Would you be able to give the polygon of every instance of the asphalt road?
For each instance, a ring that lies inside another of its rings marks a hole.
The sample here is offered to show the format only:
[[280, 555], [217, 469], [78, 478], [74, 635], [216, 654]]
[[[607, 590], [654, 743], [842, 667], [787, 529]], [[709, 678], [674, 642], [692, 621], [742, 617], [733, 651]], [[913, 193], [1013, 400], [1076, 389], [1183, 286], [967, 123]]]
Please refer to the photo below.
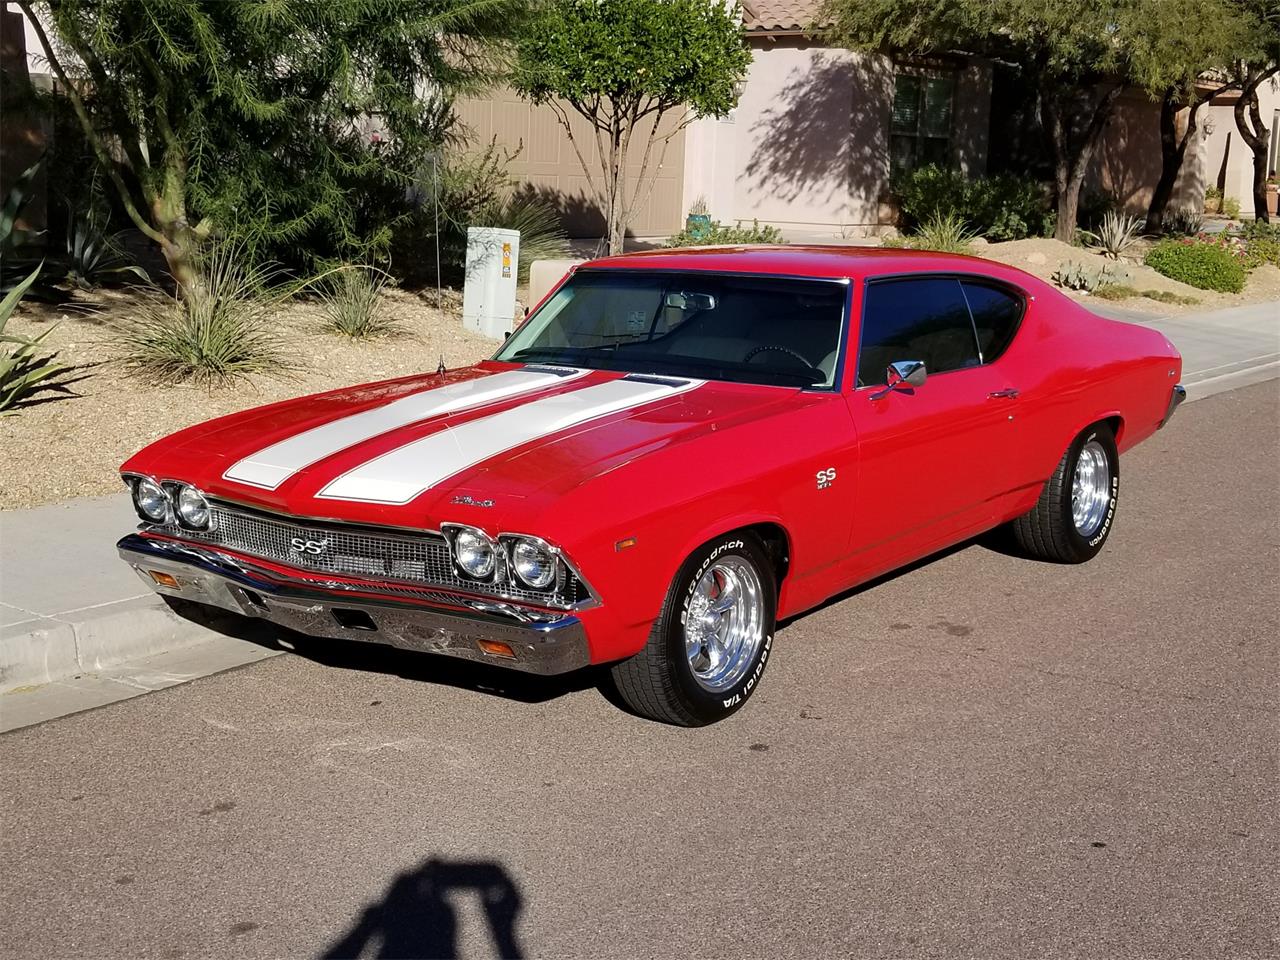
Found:
[[743, 713], [714, 728], [691, 731], [650, 724], [619, 711], [583, 678], [555, 685], [404, 654], [367, 650], [284, 657], [0, 737], [0, 953], [7, 957], [335, 956], [364, 947], [367, 956], [735, 957], [1274, 957], [1278, 951], [1277, 741], [1280, 568], [1280, 383], [1271, 382], [1185, 406], [1170, 427], [1123, 459], [1122, 500], [1110, 544], [1092, 564], [1073, 568], [1037, 564], [974, 544], [831, 603], [783, 628], [762, 689]]

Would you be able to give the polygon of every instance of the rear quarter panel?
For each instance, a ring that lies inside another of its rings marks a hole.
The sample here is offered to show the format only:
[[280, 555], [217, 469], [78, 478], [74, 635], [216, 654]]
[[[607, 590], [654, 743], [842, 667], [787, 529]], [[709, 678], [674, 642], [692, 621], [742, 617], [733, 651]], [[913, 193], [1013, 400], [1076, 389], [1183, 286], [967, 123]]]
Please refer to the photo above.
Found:
[[1017, 505], [1017, 511], [1034, 503], [1041, 485], [1050, 477], [1070, 443], [1089, 424], [1112, 418], [1118, 421], [1117, 444], [1122, 453], [1149, 436], [1160, 426], [1172, 389], [1181, 376], [1182, 360], [1167, 338], [1155, 329], [1102, 318], [1051, 289], [1033, 289], [1021, 332], [998, 363], [1003, 365], [1020, 392], [1018, 409], [1022, 464], [1029, 482], [1025, 501]]

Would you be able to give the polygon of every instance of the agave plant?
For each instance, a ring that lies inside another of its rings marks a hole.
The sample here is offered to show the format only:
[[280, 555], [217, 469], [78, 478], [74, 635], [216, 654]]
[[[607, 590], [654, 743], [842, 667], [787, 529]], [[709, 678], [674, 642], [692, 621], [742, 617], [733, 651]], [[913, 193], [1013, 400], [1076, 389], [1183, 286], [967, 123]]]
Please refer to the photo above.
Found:
[[1106, 213], [1096, 231], [1082, 231], [1083, 236], [1090, 247], [1100, 250], [1105, 256], [1113, 260], [1118, 260], [1129, 247], [1138, 239], [1145, 224], [1145, 220], [1112, 210]]
[[41, 353], [41, 342], [53, 331], [54, 327], [33, 338], [7, 332], [6, 327], [15, 307], [27, 291], [36, 281], [41, 268], [37, 267], [33, 272], [15, 286], [0, 302], [0, 395], [0, 415], [12, 415], [16, 404], [38, 391], [53, 386], [52, 380], [65, 372], [69, 368], [56, 362], [56, 353]]
[[120, 238], [123, 232], [107, 236], [91, 217], [69, 218], [66, 240], [66, 262], [68, 279], [82, 289], [88, 290], [97, 288], [125, 274], [133, 275], [145, 283], [150, 283], [150, 277], [140, 266], [127, 264], [120, 252]]
[[[43, 162], [41, 158], [21, 174], [13, 184], [0, 210], [0, 296], [9, 293], [34, 271], [37, 277], [40, 273], [40, 261], [21, 254], [21, 248], [39, 239], [44, 231], [31, 231], [19, 227], [18, 223], [23, 211], [34, 196], [33, 184]], [[30, 283], [25, 287], [32, 295], [48, 300], [54, 291], [46, 284], [30, 291]]]

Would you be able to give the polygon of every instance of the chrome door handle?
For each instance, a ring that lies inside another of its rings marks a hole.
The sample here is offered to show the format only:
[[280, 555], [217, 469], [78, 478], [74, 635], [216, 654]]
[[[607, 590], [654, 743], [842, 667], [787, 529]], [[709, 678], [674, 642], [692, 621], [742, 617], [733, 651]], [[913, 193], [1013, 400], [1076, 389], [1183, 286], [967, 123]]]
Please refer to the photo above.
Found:
[[1001, 390], [995, 391], [988, 394], [988, 399], [1013, 399], [1019, 397], [1019, 391], [1014, 388], [1006, 388]]

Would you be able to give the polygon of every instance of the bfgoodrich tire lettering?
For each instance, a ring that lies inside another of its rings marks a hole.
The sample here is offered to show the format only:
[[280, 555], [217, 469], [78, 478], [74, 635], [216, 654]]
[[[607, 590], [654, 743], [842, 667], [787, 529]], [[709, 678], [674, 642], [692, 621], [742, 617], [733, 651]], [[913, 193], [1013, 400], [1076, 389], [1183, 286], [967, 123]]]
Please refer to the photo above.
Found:
[[[1022, 550], [1035, 558], [1064, 563], [1080, 563], [1092, 559], [1101, 550], [1112, 528], [1119, 496], [1119, 460], [1114, 435], [1106, 424], [1098, 424], [1085, 429], [1070, 445], [1043, 490], [1035, 508], [1012, 523], [1013, 533]], [[1093, 510], [1081, 505], [1081, 493], [1093, 500]], [[1087, 471], [1089, 482], [1082, 482]]]
[[[637, 655], [612, 667], [613, 682], [622, 700], [637, 713], [658, 721], [685, 726], [706, 725], [736, 712], [758, 688], [772, 649], [775, 625], [777, 588], [773, 567], [759, 539], [748, 533], [734, 533], [715, 539], [696, 550], [678, 570], [644, 648]], [[704, 630], [709, 640], [699, 643]]]

